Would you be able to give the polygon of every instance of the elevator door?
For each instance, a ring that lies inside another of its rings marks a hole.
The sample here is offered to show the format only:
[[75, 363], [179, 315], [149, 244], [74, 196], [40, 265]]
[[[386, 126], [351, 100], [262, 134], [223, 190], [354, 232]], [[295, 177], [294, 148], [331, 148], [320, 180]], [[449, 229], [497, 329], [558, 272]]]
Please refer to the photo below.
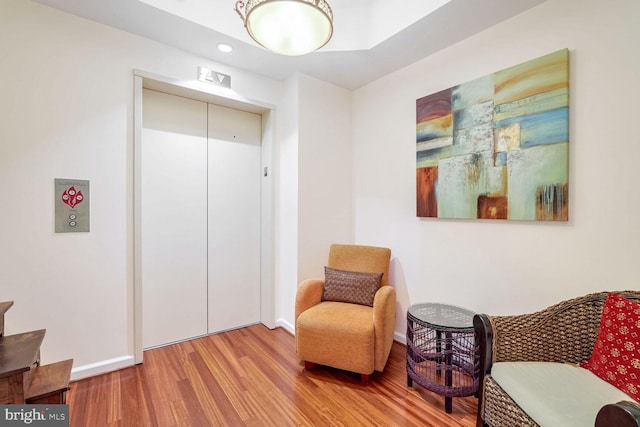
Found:
[[143, 116], [141, 180], [141, 215], [143, 347], [149, 348], [258, 322], [260, 318], [260, 197], [261, 116], [203, 102], [145, 89], [143, 93]]
[[208, 175], [209, 237], [208, 275], [209, 291], [209, 333], [216, 332], [260, 322], [260, 238], [261, 178], [261, 116], [251, 113], [209, 104], [209, 171]]
[[141, 161], [141, 216], [143, 347], [148, 348], [207, 334], [207, 103], [148, 90], [143, 90], [143, 121]]

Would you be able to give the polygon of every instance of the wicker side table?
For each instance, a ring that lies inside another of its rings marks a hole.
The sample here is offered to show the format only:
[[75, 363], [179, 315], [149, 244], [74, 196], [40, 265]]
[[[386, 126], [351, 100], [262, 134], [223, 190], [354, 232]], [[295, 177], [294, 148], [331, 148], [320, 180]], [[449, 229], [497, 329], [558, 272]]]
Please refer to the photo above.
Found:
[[449, 305], [433, 303], [424, 303], [410, 306], [407, 313], [407, 386], [412, 387], [414, 381], [421, 386], [445, 397], [445, 412], [452, 413], [452, 397], [472, 396], [477, 390], [479, 361], [472, 322], [474, 313], [465, 309]]

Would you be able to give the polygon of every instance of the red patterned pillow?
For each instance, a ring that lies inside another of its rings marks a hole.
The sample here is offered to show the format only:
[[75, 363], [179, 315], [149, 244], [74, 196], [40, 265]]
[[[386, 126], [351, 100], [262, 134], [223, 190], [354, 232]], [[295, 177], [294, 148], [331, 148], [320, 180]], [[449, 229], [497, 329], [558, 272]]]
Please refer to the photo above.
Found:
[[375, 294], [380, 287], [383, 273], [370, 273], [346, 271], [325, 267], [325, 280], [322, 298], [323, 301], [328, 301], [345, 302], [363, 305], [373, 306], [373, 302]]
[[583, 368], [588, 369], [598, 376], [621, 390], [640, 403], [640, 304], [616, 294], [610, 292], [603, 307], [599, 329], [593, 351], [589, 360], [580, 364]]

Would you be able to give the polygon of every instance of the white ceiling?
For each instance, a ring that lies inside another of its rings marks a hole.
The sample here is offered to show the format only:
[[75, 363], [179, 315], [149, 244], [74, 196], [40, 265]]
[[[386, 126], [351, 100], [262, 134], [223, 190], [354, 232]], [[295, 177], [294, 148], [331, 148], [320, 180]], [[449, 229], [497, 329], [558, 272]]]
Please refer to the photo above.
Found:
[[[34, 0], [41, 3], [98, 22], [158, 41], [218, 62], [283, 81], [297, 71], [349, 89], [355, 89], [486, 29], [545, 1], [538, 0], [328, 0], [334, 12], [334, 36], [327, 46], [311, 54], [298, 57], [288, 57], [271, 53], [258, 46], [247, 36], [241, 20], [234, 10], [235, 0]], [[228, 55], [217, 50], [217, 43], [226, 43], [234, 46], [234, 51]]]

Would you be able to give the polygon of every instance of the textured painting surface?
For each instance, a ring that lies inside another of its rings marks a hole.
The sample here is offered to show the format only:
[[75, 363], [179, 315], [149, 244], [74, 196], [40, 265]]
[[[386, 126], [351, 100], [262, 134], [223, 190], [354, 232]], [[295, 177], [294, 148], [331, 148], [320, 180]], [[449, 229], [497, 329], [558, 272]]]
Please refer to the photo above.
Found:
[[492, 74], [421, 98], [416, 101], [417, 199], [417, 217], [502, 219], [550, 221], [568, 221], [568, 182], [569, 52], [565, 49]]

